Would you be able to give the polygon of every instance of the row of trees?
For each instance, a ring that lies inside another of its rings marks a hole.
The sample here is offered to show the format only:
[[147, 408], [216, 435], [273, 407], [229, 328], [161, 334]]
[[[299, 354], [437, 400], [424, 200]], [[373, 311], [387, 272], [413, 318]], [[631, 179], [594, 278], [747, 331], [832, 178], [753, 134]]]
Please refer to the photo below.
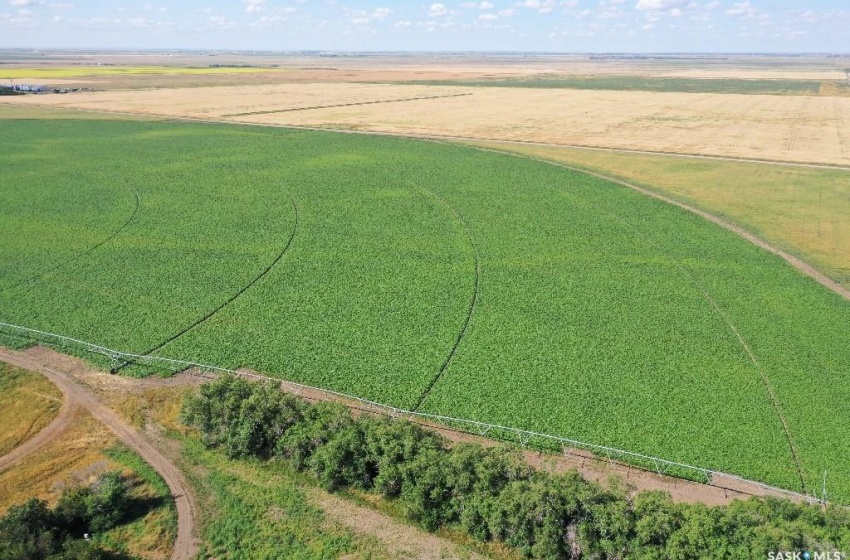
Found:
[[770, 551], [850, 550], [850, 515], [845, 509], [808, 506], [777, 499], [737, 501], [728, 506], [712, 508], [697, 504], [673, 504], [668, 494], [653, 491], [634, 495], [625, 488], [607, 489], [583, 479], [578, 473], [555, 474], [531, 469], [514, 449], [465, 444], [449, 447], [444, 438], [407, 421], [361, 416], [354, 418], [344, 406], [327, 403], [310, 404], [283, 392], [273, 384], [256, 384], [226, 375], [185, 400], [181, 416], [184, 423], [197, 429], [208, 447], [220, 449], [232, 458], [248, 457], [284, 461], [296, 470], [310, 473], [328, 490], [352, 488], [375, 493], [399, 503], [410, 518], [430, 531], [446, 525], [459, 528], [480, 541], [501, 541], [530, 558], [629, 558], [648, 559], [765, 558]]
[[0, 517], [0, 560], [106, 560], [120, 557], [102, 550], [83, 537], [87, 534], [103, 532], [117, 526], [123, 518], [129, 502], [127, 482], [119, 472], [108, 472], [99, 476], [92, 485], [76, 485], [65, 489], [55, 507], [51, 510], [43, 500], [31, 499], [22, 505], [11, 507], [5, 516]]

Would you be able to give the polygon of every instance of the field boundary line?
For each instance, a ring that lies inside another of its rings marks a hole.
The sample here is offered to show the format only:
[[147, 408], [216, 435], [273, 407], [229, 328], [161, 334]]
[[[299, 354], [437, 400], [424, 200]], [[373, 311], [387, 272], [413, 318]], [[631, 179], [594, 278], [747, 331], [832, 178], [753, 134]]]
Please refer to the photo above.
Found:
[[414, 411], [388, 405], [341, 392], [315, 387], [265, 375], [177, 359], [130, 354], [81, 340], [36, 329], [0, 322], [0, 335], [21, 339], [36, 344], [86, 352], [106, 357], [114, 364], [128, 360], [154, 367], [164, 368], [172, 372], [191, 370], [216, 374], [228, 374], [261, 381], [271, 382], [288, 387], [296, 394], [303, 392], [325, 395], [340, 400], [358, 403], [370, 412], [394, 418], [422, 419], [439, 423], [470, 434], [519, 443], [525, 447], [536, 446], [569, 454], [579, 449], [591, 452], [613, 463], [617, 462], [662, 475], [687, 479], [685, 475], [695, 477], [690, 479], [714, 486], [723, 480], [752, 487], [767, 494], [812, 504], [827, 505], [825, 498], [801, 493], [723, 472], [616, 448], [518, 428], [466, 419]]
[[439, 99], [460, 97], [474, 95], [470, 92], [468, 93], [462, 93], [439, 95], [408, 98], [383, 100], [376, 100], [317, 106], [302, 107], [273, 110], [268, 110], [249, 112], [226, 114], [220, 116], [224, 118], [231, 117], [273, 114], [291, 112], [315, 110], [333, 108], [379, 104]]
[[[290, 197], [290, 200], [293, 206], [295, 220], [292, 232], [286, 244], [282, 250], [270, 264], [247, 284], [221, 304], [203, 316], [155, 346], [143, 352], [141, 356], [147, 356], [160, 349], [182, 336], [209, 319], [238, 298], [268, 274], [283, 257], [290, 247], [295, 237], [298, 230], [299, 220], [299, 211], [298, 206], [294, 198]], [[132, 360], [111, 369], [110, 373], [117, 373], [122, 369], [134, 363]]]
[[485, 152], [507, 155], [526, 160], [551, 165], [604, 180], [630, 189], [650, 197], [690, 212], [743, 238], [752, 244], [784, 260], [799, 272], [810, 278], [846, 300], [850, 301], [850, 289], [843, 286], [818, 270], [812, 265], [793, 255], [777, 247], [747, 230], [728, 221], [721, 217], [688, 204], [666, 196], [649, 188], [640, 186], [622, 179], [587, 169], [544, 159], [537, 158], [518, 153], [471, 145], [465, 145], [470, 149]]
[[458, 212], [441, 197], [427, 188], [419, 187], [430, 195], [441, 204], [447, 208], [464, 230], [471, 246], [473, 251], [474, 267], [474, 277], [473, 292], [463, 325], [447, 357], [434, 377], [421, 394], [412, 411], [418, 411], [431, 392], [433, 388], [449, 367], [468, 329], [475, 311], [479, 296], [480, 278], [481, 274], [480, 263], [480, 257], [477, 245], [470, 229]]
[[37, 103], [18, 104], [9, 100], [6, 105], [22, 107], [35, 107], [64, 111], [121, 115], [146, 119], [158, 122], [180, 122], [239, 125], [266, 128], [276, 128], [359, 135], [457, 142], [485, 142], [559, 148], [566, 148], [617, 153], [624, 153], [722, 161], [737, 163], [747, 163], [789, 167], [808, 168], [850, 172], [850, 165], [819, 163], [808, 161], [792, 161], [738, 157], [681, 152], [646, 150], [577, 144], [563, 144], [526, 140], [517, 140], [494, 138], [396, 132], [287, 124], [265, 123], [229, 119], [221, 117], [217, 118], [182, 116], [170, 114], [138, 111], [127, 111], [98, 108], [71, 107]]
[[106, 238], [81, 252], [76, 254], [52, 267], [41, 271], [27, 278], [21, 280], [7, 287], [0, 290], [0, 292], [5, 292], [16, 288], [22, 285], [38, 281], [45, 276], [75, 261], [92, 252], [118, 237], [124, 231], [128, 228], [135, 219], [141, 208], [141, 202], [139, 193], [137, 189], [127, 184], [128, 188], [134, 196], [135, 200], [135, 207], [129, 219], [117, 230], [113, 232]]

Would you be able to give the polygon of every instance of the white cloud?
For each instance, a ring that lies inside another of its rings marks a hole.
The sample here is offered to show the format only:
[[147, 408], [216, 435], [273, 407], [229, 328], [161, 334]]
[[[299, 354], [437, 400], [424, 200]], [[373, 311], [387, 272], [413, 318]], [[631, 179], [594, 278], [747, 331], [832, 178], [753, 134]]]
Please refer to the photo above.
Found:
[[444, 16], [448, 14], [448, 10], [444, 4], [439, 3], [435, 3], [430, 5], [429, 10], [429, 14], [428, 12], [429, 17], [437, 17]]
[[735, 16], [742, 15], [751, 15], [755, 14], [758, 10], [754, 7], [753, 7], [749, 1], [744, 2], [735, 4], [730, 8], [726, 10], [726, 14]]
[[493, 3], [485, 0], [478, 4], [478, 8], [481, 9], [491, 9], [495, 7]]
[[262, 5], [268, 0], [242, 0], [242, 2], [245, 6], [246, 13], [256, 13], [262, 10]]
[[666, 10], [680, 7], [688, 3], [687, 0], [639, 0], [634, 9], [641, 10]]
[[487, 14], [483, 14], [479, 15], [478, 19], [484, 21], [494, 21], [499, 19], [500, 18], [496, 15], [491, 13], [485, 13]]
[[559, 2], [556, 0], [524, 0], [515, 3], [515, 6], [534, 10], [541, 14], [547, 14], [552, 12], [558, 5], [562, 5], [566, 7], [574, 7], [578, 1], [574, 0], [567, 0]]

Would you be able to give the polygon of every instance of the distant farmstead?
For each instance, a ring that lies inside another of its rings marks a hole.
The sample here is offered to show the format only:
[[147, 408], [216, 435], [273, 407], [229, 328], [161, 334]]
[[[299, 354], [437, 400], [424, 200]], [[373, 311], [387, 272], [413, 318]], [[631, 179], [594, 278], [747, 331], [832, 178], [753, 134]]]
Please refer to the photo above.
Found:
[[22, 84], [16, 84], [11, 86], [11, 90], [15, 91], [33, 93], [46, 93], [52, 90], [47, 86], [42, 85]]

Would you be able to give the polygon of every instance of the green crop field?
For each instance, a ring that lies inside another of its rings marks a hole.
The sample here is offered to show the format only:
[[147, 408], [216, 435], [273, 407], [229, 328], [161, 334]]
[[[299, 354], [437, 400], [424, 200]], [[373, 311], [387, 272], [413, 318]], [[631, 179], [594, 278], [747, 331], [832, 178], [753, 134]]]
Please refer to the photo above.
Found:
[[469, 148], [402, 139], [211, 124], [68, 120], [5, 120], [0, 137], [0, 320], [82, 339], [116, 349], [254, 370], [399, 406], [546, 432], [733, 473], [795, 490], [819, 491], [825, 470], [830, 498], [850, 504], [850, 463], [846, 459], [850, 429], [850, 304], [773, 256], [691, 214], [603, 180], [542, 163]]
[[850, 288], [850, 169], [811, 168], [736, 161], [691, 158], [657, 154], [640, 154], [576, 148], [497, 143], [475, 142], [477, 146], [515, 153], [601, 173], [652, 189], [727, 219], [811, 264], [841, 284]]

